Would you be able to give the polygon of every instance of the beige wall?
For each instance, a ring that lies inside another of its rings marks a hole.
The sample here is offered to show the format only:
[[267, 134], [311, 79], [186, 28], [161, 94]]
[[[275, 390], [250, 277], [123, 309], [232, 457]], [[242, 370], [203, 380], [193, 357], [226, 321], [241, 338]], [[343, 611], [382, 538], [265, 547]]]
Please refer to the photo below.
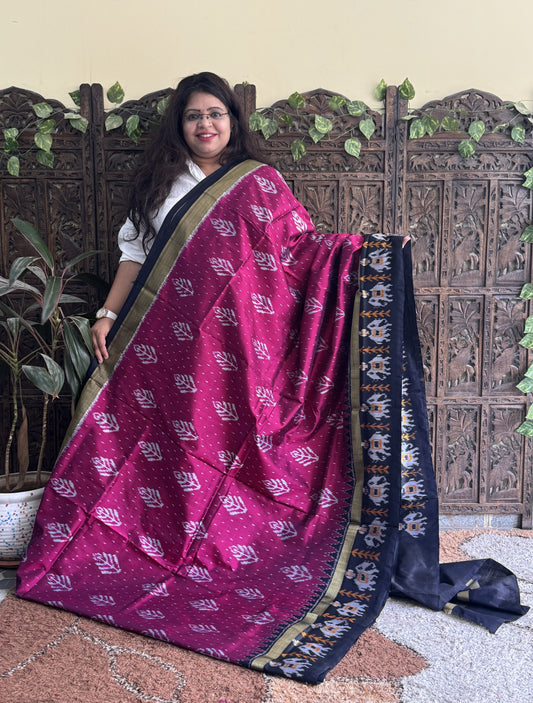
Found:
[[438, 3], [425, 0], [223, 0], [19, 0], [0, 0], [2, 31], [0, 47], [0, 89], [15, 84], [68, 103], [68, 93], [83, 82], [100, 83], [107, 87], [119, 79], [130, 99], [177, 82], [181, 76], [202, 70], [212, 70], [228, 78], [231, 83], [247, 80], [258, 87], [258, 105], [264, 106], [295, 92], [321, 87], [373, 104], [373, 89], [382, 77], [390, 84], [399, 84], [407, 75], [416, 88], [415, 106], [471, 86], [492, 92], [506, 99], [529, 101], [532, 96], [533, 76], [529, 66], [531, 28], [533, 24], [533, 0], [447, 0]]

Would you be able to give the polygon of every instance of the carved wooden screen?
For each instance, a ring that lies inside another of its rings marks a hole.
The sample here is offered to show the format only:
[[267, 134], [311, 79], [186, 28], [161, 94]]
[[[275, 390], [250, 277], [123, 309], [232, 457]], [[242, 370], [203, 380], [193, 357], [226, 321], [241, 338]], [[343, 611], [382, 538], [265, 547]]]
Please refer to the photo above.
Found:
[[[32, 223], [61, 262], [96, 247], [95, 208], [91, 134], [82, 134], [71, 127], [62, 117], [68, 110], [57, 100], [46, 100], [55, 113], [51, 116], [57, 120], [58, 130], [53, 135], [54, 168], [40, 165], [35, 158], [35, 150], [28, 154], [34, 143], [36, 117], [32, 107], [44, 100], [40, 95], [17, 87], [0, 91], [0, 118], [3, 129], [13, 127], [19, 130], [20, 160], [20, 177], [10, 177], [3, 166], [0, 183], [1, 251], [0, 271], [6, 272], [15, 257], [34, 253], [17, 232], [11, 221], [16, 216]], [[44, 468], [49, 468], [61, 442], [70, 417], [70, 400], [66, 398], [56, 402], [49, 421], [48, 457]], [[42, 396], [28, 387], [29, 400], [27, 404], [30, 434], [30, 456], [37, 457], [41, 426]], [[4, 382], [0, 399], [1, 424], [0, 447], [4, 446], [10, 422], [9, 394]], [[90, 119], [90, 87], [85, 85], [80, 87], [81, 114]], [[95, 302], [95, 297], [90, 294], [90, 310]]]
[[[294, 128], [271, 138], [265, 145], [272, 163], [282, 171], [294, 193], [308, 209], [320, 231], [409, 232], [413, 241], [414, 273], [435, 462], [443, 513], [493, 513], [522, 516], [524, 526], [531, 526], [531, 485], [532, 443], [514, 432], [524, 415], [525, 397], [514, 387], [529, 364], [526, 351], [518, 346], [528, 306], [517, 296], [523, 283], [532, 279], [529, 246], [519, 243], [520, 232], [533, 220], [531, 192], [521, 186], [523, 173], [531, 166], [533, 151], [531, 133], [522, 146], [501, 135], [485, 135], [474, 157], [465, 160], [456, 152], [460, 136], [438, 133], [420, 140], [407, 139], [409, 124], [399, 119], [407, 108], [392, 86], [387, 92], [385, 111], [371, 114], [377, 127], [369, 142], [364, 138], [359, 160], [344, 152], [345, 132], [358, 123], [358, 117], [335, 118], [336, 130], [308, 150], [303, 160], [293, 162], [289, 143], [310, 128], [313, 112], [328, 116], [330, 92], [319, 90], [306, 94], [306, 116], [298, 115], [285, 101], [273, 105], [294, 117]], [[86, 136], [63, 129], [55, 142], [56, 162], [52, 170], [36, 166], [34, 159], [24, 161], [21, 178], [9, 178], [3, 172], [0, 187], [2, 226], [2, 269], [15, 252], [10, 218], [17, 215], [31, 221], [48, 234], [51, 247], [80, 250], [99, 248], [106, 252], [99, 262], [99, 273], [110, 281], [119, 259], [115, 236], [126, 214], [130, 176], [147, 137], [135, 144], [120, 131], [106, 132], [102, 87], [82, 86], [82, 109], [92, 125]], [[454, 107], [486, 109], [485, 121], [489, 126], [509, 119], [500, 100], [474, 90], [424, 107], [422, 113]], [[32, 104], [43, 99], [23, 90], [0, 91], [0, 115], [3, 126], [21, 126], [28, 122]], [[157, 102], [169, 92], [160, 91], [123, 105], [121, 114], [140, 113], [145, 127], [155, 118]], [[47, 466], [52, 465], [68, 414], [65, 400], [54, 417], [55, 429], [49, 443]], [[248, 115], [255, 110], [255, 88], [244, 84], [235, 88]], [[7, 427], [8, 407], [7, 393], [1, 393], [2, 429]]]
[[494, 96], [472, 90], [426, 105], [420, 113], [441, 116], [451, 109], [458, 112], [462, 135], [442, 133], [416, 140], [403, 140], [399, 176], [398, 226], [412, 237], [415, 287], [436, 468], [442, 512], [523, 513], [523, 523], [531, 525], [531, 488], [532, 444], [514, 431], [524, 417], [525, 397], [515, 388], [527, 367], [527, 351], [518, 345], [529, 305], [518, 297], [524, 283], [531, 280], [530, 246], [520, 242], [520, 235], [532, 219], [532, 193], [522, 186], [524, 172], [530, 167], [533, 154], [530, 134], [527, 145], [519, 145], [503, 134], [487, 134], [477, 146], [475, 155], [465, 160], [458, 152], [458, 145], [474, 118], [484, 120], [488, 132], [517, 116]]

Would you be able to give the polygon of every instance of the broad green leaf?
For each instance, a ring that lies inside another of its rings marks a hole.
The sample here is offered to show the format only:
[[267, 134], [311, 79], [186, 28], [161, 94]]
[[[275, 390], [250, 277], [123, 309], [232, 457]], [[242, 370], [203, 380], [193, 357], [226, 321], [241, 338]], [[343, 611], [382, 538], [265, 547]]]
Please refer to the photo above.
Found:
[[296, 162], [300, 160], [306, 154], [307, 150], [304, 142], [300, 139], [294, 139], [291, 144], [291, 153], [294, 161]]
[[526, 419], [531, 420], [533, 420], [533, 403], [529, 408], [526, 417]]
[[317, 131], [322, 134], [326, 134], [332, 130], [333, 126], [331, 120], [322, 116], [316, 114], [314, 120], [314, 126]]
[[346, 100], [343, 96], [337, 95], [335, 96], [334, 96], [330, 99], [329, 104], [330, 109], [335, 110], [333, 111], [338, 111], [346, 104]]
[[426, 115], [422, 118], [422, 122], [428, 135], [431, 136], [435, 133], [438, 128], [440, 123], [438, 119], [432, 115]]
[[69, 319], [65, 319], [63, 327], [65, 346], [65, 352], [69, 355], [76, 373], [79, 379], [83, 380], [89, 366], [91, 358], [81, 337], [75, 325], [72, 324]]
[[508, 123], [503, 123], [499, 125], [497, 125], [493, 128], [492, 133], [497, 133], [506, 130], [509, 126], [510, 123], [506, 122]]
[[29, 293], [34, 297], [39, 300], [41, 299], [41, 294], [39, 290], [33, 286], [17, 279], [12, 285], [8, 285], [8, 279], [0, 276], [0, 297], [8, 294], [14, 292], [25, 292]]
[[447, 116], [442, 119], [441, 124], [442, 129], [446, 131], [450, 131], [454, 132], [460, 130], [460, 125], [457, 119], [453, 118], [449, 116]]
[[472, 139], [473, 139], [478, 143], [485, 132], [485, 123], [481, 120], [476, 120], [469, 125], [468, 132]]
[[458, 146], [458, 150], [463, 158], [468, 158], [472, 156], [475, 152], [475, 146], [474, 142], [470, 139], [465, 139], [460, 142]]
[[511, 137], [514, 141], [518, 143], [523, 144], [525, 140], [525, 131], [524, 127], [520, 125], [513, 126], [511, 133]]
[[405, 79], [398, 89], [401, 98], [408, 100], [414, 99], [415, 95], [415, 90], [413, 86], [410, 82], [408, 78]]
[[370, 139], [375, 130], [375, 126], [374, 121], [370, 118], [366, 118], [368, 119], [361, 120], [358, 125], [359, 129], [366, 138]]
[[48, 118], [53, 112], [53, 108], [46, 102], [43, 102], [32, 105], [33, 110], [37, 117], [44, 119]]
[[43, 240], [33, 226], [28, 222], [19, 218], [13, 218], [12, 221], [14, 225], [21, 233], [38, 253], [52, 272], [54, 268], [53, 256]]
[[53, 168], [54, 162], [54, 154], [50, 151], [39, 150], [36, 154], [36, 161], [42, 165], [49, 168]]
[[386, 96], [387, 88], [387, 83], [382, 78], [374, 90], [374, 96], [376, 100], [381, 101], [385, 100]]
[[[533, 316], [529, 316], [525, 321], [524, 329], [524, 333], [533, 333]], [[531, 368], [533, 369], [533, 364]]]
[[425, 125], [421, 119], [416, 119], [411, 122], [410, 129], [410, 138], [415, 139], [423, 137], [426, 132]]
[[533, 168], [531, 168], [523, 174], [523, 175], [525, 179], [522, 185], [525, 187], [529, 189], [533, 189]]
[[126, 122], [126, 133], [128, 136], [134, 143], [138, 143], [141, 133], [139, 126], [140, 119], [138, 115], [134, 114], [129, 117]]
[[64, 383], [65, 377], [64, 373], [60, 365], [53, 359], [45, 354], [40, 354], [43, 358], [48, 371], [51, 377], [53, 378], [57, 388], [58, 394], [62, 388]]
[[529, 334], [526, 334], [519, 342], [519, 344], [523, 347], [527, 349], [533, 349], [533, 333]]
[[123, 120], [122, 116], [112, 113], [106, 117], [105, 123], [105, 127], [106, 131], [110, 131], [114, 129], [118, 128], [123, 125]]
[[51, 134], [55, 130], [56, 126], [56, 121], [53, 119], [48, 119], [41, 122], [38, 127], [38, 132], [42, 134]]
[[18, 178], [20, 170], [20, 164], [18, 156], [11, 156], [8, 160], [7, 165], [7, 169], [9, 174]]
[[62, 281], [61, 277], [55, 276], [50, 276], [45, 289], [41, 314], [41, 324], [44, 324], [53, 314], [58, 305], [61, 292]]
[[519, 295], [524, 300], [529, 300], [533, 298], [533, 283], [526, 283], [522, 288]]
[[258, 111], [256, 111], [250, 115], [249, 120], [249, 126], [250, 130], [255, 131], [261, 130], [263, 124], [266, 118]]
[[49, 152], [51, 148], [53, 139], [51, 134], [42, 134], [38, 132], [34, 136], [34, 141], [38, 148], [43, 151]]
[[88, 319], [82, 316], [70, 316], [68, 319], [75, 325], [80, 333], [87, 348], [92, 355], [93, 350], [92, 339], [90, 329], [92, 328]]
[[53, 397], [57, 397], [57, 387], [55, 381], [45, 368], [33, 366], [23, 365], [22, 369], [27, 378], [40, 390], [44, 393], [52, 396]]
[[267, 140], [278, 131], [278, 124], [276, 120], [272, 119], [266, 119], [261, 127], [261, 131], [265, 140]]
[[9, 285], [11, 286], [28, 267], [36, 261], [38, 260], [38, 257], [30, 256], [23, 257], [19, 257], [14, 260], [10, 270], [9, 277]]
[[293, 126], [294, 123], [291, 115], [283, 113], [283, 114], [279, 115], [278, 118], [278, 122], [289, 127], [289, 128]]
[[533, 379], [533, 364], [531, 364], [527, 371], [526, 370], [525, 376], [529, 378]]
[[17, 317], [7, 318], [6, 323], [10, 333], [13, 339], [17, 338], [20, 328], [20, 319]]
[[77, 304], [82, 304], [86, 303], [86, 300], [77, 296], [72, 295], [63, 293], [60, 297], [58, 301], [60, 305], [76, 303]]
[[14, 128], [9, 128], [3, 129], [4, 138], [7, 140], [8, 139], [15, 139], [17, 138], [19, 134], [19, 130], [18, 129], [13, 127]]
[[64, 269], [65, 271], [69, 270], [75, 266], [82, 261], [88, 258], [93, 257], [103, 252], [100, 250], [89, 250], [78, 255], [71, 260], [66, 264]]
[[311, 126], [308, 131], [309, 136], [310, 136], [314, 143], [316, 143], [322, 139], [324, 138], [325, 134], [326, 133], [320, 132], [313, 126]]
[[514, 104], [513, 102], [513, 107], [521, 114], [526, 116], [531, 114], [531, 111], [521, 102], [515, 102]]
[[529, 378], [523, 378], [516, 386], [520, 391], [527, 394], [528, 393], [533, 392], [533, 379]]
[[516, 430], [516, 432], [522, 434], [522, 435], [530, 438], [533, 437], [533, 421], [525, 420]]
[[297, 110], [303, 108], [306, 103], [305, 99], [299, 92], [295, 92], [288, 97], [288, 103], [290, 107]]
[[107, 98], [111, 103], [118, 104], [122, 103], [125, 94], [123, 88], [118, 81], [108, 89], [106, 94]]
[[367, 111], [368, 107], [364, 102], [360, 101], [348, 101], [346, 104], [346, 108], [348, 112], [351, 116], [361, 116]]
[[533, 243], [533, 225], [529, 225], [522, 233], [520, 237], [520, 241], [529, 242], [529, 243]]
[[80, 95], [80, 91], [79, 89], [68, 93], [75, 105], [79, 107], [81, 104]]
[[168, 106], [168, 104], [170, 100], [170, 95], [169, 95], [157, 102], [157, 113], [160, 115], [164, 115]]
[[81, 382], [77, 375], [70, 357], [69, 354], [64, 354], [63, 364], [68, 385], [69, 386], [73, 396], [75, 400], [76, 399], [81, 388], [82, 383]]
[[88, 119], [76, 113], [66, 113], [64, 116], [69, 122], [72, 127], [77, 130], [83, 133], [86, 133], [88, 126]]
[[359, 139], [354, 137], [347, 139], [344, 143], [344, 150], [350, 155], [359, 158], [361, 150], [361, 143]]

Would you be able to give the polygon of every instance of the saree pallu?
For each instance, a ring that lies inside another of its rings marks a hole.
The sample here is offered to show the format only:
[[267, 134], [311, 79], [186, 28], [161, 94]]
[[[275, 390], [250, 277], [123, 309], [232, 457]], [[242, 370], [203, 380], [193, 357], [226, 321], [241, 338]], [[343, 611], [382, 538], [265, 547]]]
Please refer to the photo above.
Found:
[[90, 375], [39, 511], [33, 538], [19, 573], [18, 595], [265, 672], [317, 684], [374, 621], [390, 593], [414, 598], [434, 609], [445, 608], [493, 629], [523, 613], [514, 576], [491, 560], [439, 567], [436, 487], [432, 472], [407, 244], [398, 236], [323, 235], [318, 232], [277, 171], [252, 161], [222, 169], [201, 183], [169, 213], [109, 340], [109, 358]]

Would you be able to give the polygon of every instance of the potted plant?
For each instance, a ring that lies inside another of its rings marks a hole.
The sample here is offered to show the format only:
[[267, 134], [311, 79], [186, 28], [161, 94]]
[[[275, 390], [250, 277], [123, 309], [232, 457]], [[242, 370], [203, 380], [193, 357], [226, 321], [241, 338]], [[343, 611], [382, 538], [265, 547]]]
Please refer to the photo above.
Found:
[[[35, 515], [49, 474], [42, 470], [51, 401], [58, 397], [66, 381], [74, 399], [78, 393], [90, 362], [92, 351], [89, 320], [82, 315], [65, 313], [65, 307], [85, 303], [82, 299], [64, 291], [78, 276], [76, 266], [98, 252], [91, 251], [77, 256], [62, 266], [57, 263], [43, 240], [31, 224], [16, 217], [12, 222], [29, 245], [32, 253], [14, 260], [7, 276], [0, 276], [0, 359], [8, 373], [11, 398], [11, 419], [3, 456], [3, 474], [0, 478], [0, 563], [18, 563], [23, 555], [32, 532]], [[25, 401], [28, 386], [27, 381], [43, 394], [39, 453], [34, 470], [30, 471], [29, 432]]]

